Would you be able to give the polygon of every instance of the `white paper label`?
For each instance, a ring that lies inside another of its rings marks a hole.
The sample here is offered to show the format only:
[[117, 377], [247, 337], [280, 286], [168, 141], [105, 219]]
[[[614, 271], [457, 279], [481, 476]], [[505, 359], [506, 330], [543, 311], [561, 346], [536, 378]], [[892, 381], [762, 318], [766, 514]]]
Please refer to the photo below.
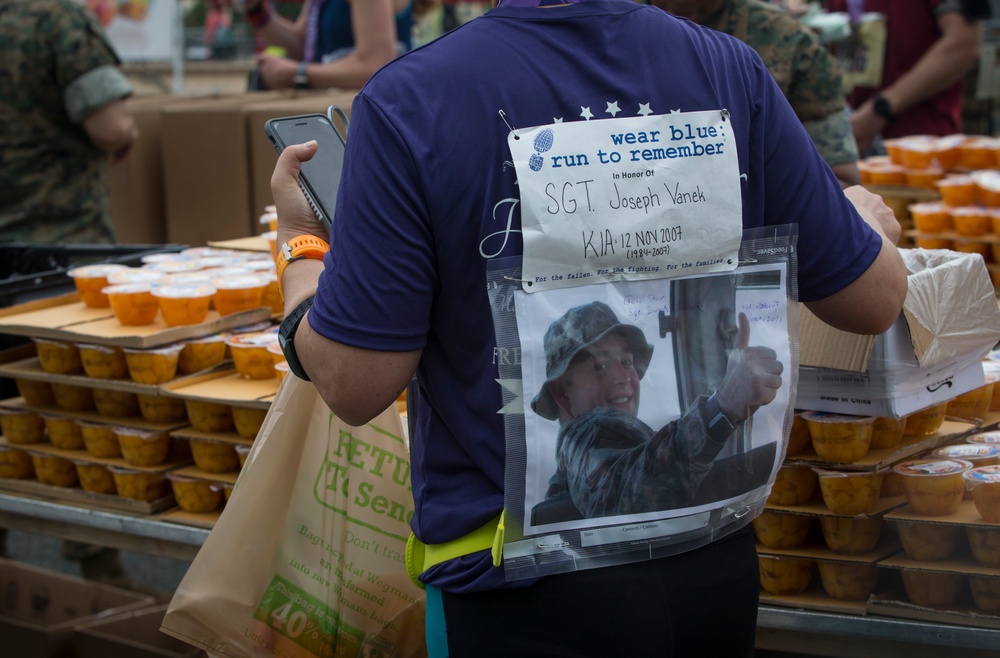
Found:
[[524, 290], [531, 292], [611, 281], [653, 279], [692, 274], [729, 271], [736, 268], [742, 229], [742, 210], [739, 165], [727, 111], [721, 110], [555, 124], [513, 131], [508, 140], [518, 177], [524, 244], [523, 268]]

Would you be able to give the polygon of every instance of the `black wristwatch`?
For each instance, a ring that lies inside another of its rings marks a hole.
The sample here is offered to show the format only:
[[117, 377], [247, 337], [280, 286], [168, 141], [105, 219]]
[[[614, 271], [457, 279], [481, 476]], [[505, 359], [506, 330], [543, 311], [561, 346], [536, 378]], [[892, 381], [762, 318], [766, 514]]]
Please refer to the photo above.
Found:
[[890, 122], [894, 121], [896, 117], [892, 110], [891, 102], [885, 97], [881, 95], [876, 95], [873, 100], [873, 110], [876, 115]]
[[737, 429], [723, 412], [717, 398], [717, 394], [712, 394], [706, 401], [704, 407], [704, 412], [707, 423], [707, 431], [711, 439], [720, 443], [725, 441]]
[[309, 80], [306, 68], [308, 62], [302, 61], [297, 65], [295, 74], [293, 78], [293, 86], [298, 89], [309, 88]]
[[302, 366], [294, 346], [294, 336], [303, 318], [314, 302], [315, 294], [304, 300], [288, 315], [283, 319], [278, 332], [278, 341], [289, 367], [291, 373], [302, 380], [311, 381]]

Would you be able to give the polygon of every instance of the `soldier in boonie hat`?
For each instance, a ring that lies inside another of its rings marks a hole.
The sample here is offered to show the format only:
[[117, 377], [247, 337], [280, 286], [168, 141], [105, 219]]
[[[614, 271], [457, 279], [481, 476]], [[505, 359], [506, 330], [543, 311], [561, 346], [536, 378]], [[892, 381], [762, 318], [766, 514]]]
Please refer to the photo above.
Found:
[[552, 384], [563, 376], [574, 359], [583, 349], [600, 341], [615, 332], [625, 339], [632, 354], [634, 368], [640, 380], [647, 370], [654, 347], [648, 343], [642, 330], [634, 325], [621, 323], [611, 308], [603, 302], [592, 302], [585, 305], [573, 307], [551, 324], [543, 339], [543, 343], [546, 359], [546, 379], [539, 392], [531, 402], [532, 409], [542, 417], [552, 420], [559, 419], [560, 409], [552, 393]]

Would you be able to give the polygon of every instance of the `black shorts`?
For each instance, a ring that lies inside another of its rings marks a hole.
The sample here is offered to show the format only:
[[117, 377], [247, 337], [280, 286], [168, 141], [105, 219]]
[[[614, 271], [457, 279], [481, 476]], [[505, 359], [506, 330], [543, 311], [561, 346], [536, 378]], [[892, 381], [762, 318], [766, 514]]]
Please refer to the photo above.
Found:
[[584, 570], [546, 577], [530, 587], [464, 594], [441, 593], [449, 655], [453, 658], [567, 657], [655, 656], [676, 658], [714, 656], [737, 658], [753, 656], [759, 588], [758, 565], [753, 530], [749, 526], [700, 549], [670, 557], [618, 566]]

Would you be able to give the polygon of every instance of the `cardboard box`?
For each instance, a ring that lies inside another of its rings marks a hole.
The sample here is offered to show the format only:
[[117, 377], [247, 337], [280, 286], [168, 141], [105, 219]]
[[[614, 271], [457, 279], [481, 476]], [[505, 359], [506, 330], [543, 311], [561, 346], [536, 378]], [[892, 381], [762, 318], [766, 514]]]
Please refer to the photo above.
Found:
[[991, 279], [981, 256], [944, 250], [905, 249], [901, 251], [909, 273], [908, 290], [902, 314], [888, 331], [878, 336], [860, 336], [836, 330], [826, 325], [802, 307], [800, 333], [800, 370], [798, 408], [840, 413], [900, 417], [922, 408], [943, 402], [984, 384], [981, 362], [1000, 339], [1000, 312]]
[[251, 142], [248, 138], [249, 113], [257, 108], [266, 108], [254, 114], [256, 151], [264, 154], [269, 147], [271, 171], [277, 157], [263, 133], [263, 121], [269, 118], [307, 112], [324, 112], [328, 104], [353, 97], [340, 92], [275, 91], [217, 97], [214, 102], [175, 103], [164, 108], [161, 114], [167, 241], [204, 247], [209, 241], [237, 239], [260, 234], [258, 218], [267, 203], [258, 203], [255, 198], [269, 198], [269, 172], [266, 184], [258, 183], [259, 195], [254, 193]]
[[242, 117], [242, 100], [222, 99], [212, 103], [177, 104], [166, 107], [162, 112], [163, 158], [167, 240], [202, 247], [210, 240], [229, 239], [247, 236], [251, 233], [248, 153]]
[[961, 361], [948, 363], [943, 366], [917, 371], [907, 379], [899, 381], [883, 374], [876, 375], [818, 368], [800, 368], [798, 390], [795, 404], [797, 408], [843, 414], [900, 418], [919, 410], [945, 402], [984, 385], [985, 381], [982, 362], [977, 353]]
[[130, 658], [201, 658], [207, 656], [205, 652], [160, 631], [160, 627], [167, 608], [166, 604], [145, 609], [117, 614], [76, 625], [73, 629], [73, 644], [76, 658], [106, 658], [114, 656], [126, 656]]
[[0, 560], [0, 633], [4, 655], [13, 657], [52, 658], [71, 658], [73, 654], [73, 626], [96, 619], [100, 614], [109, 614], [151, 607], [155, 603], [152, 597], [8, 560]]
[[215, 102], [228, 97], [215, 94], [189, 95], [156, 94], [154, 95], [134, 96], [128, 100], [128, 108], [139, 131], [139, 138], [133, 146], [126, 160], [113, 166], [111, 170], [111, 211], [117, 242], [125, 244], [167, 243], [163, 163], [162, 110], [171, 105]]

